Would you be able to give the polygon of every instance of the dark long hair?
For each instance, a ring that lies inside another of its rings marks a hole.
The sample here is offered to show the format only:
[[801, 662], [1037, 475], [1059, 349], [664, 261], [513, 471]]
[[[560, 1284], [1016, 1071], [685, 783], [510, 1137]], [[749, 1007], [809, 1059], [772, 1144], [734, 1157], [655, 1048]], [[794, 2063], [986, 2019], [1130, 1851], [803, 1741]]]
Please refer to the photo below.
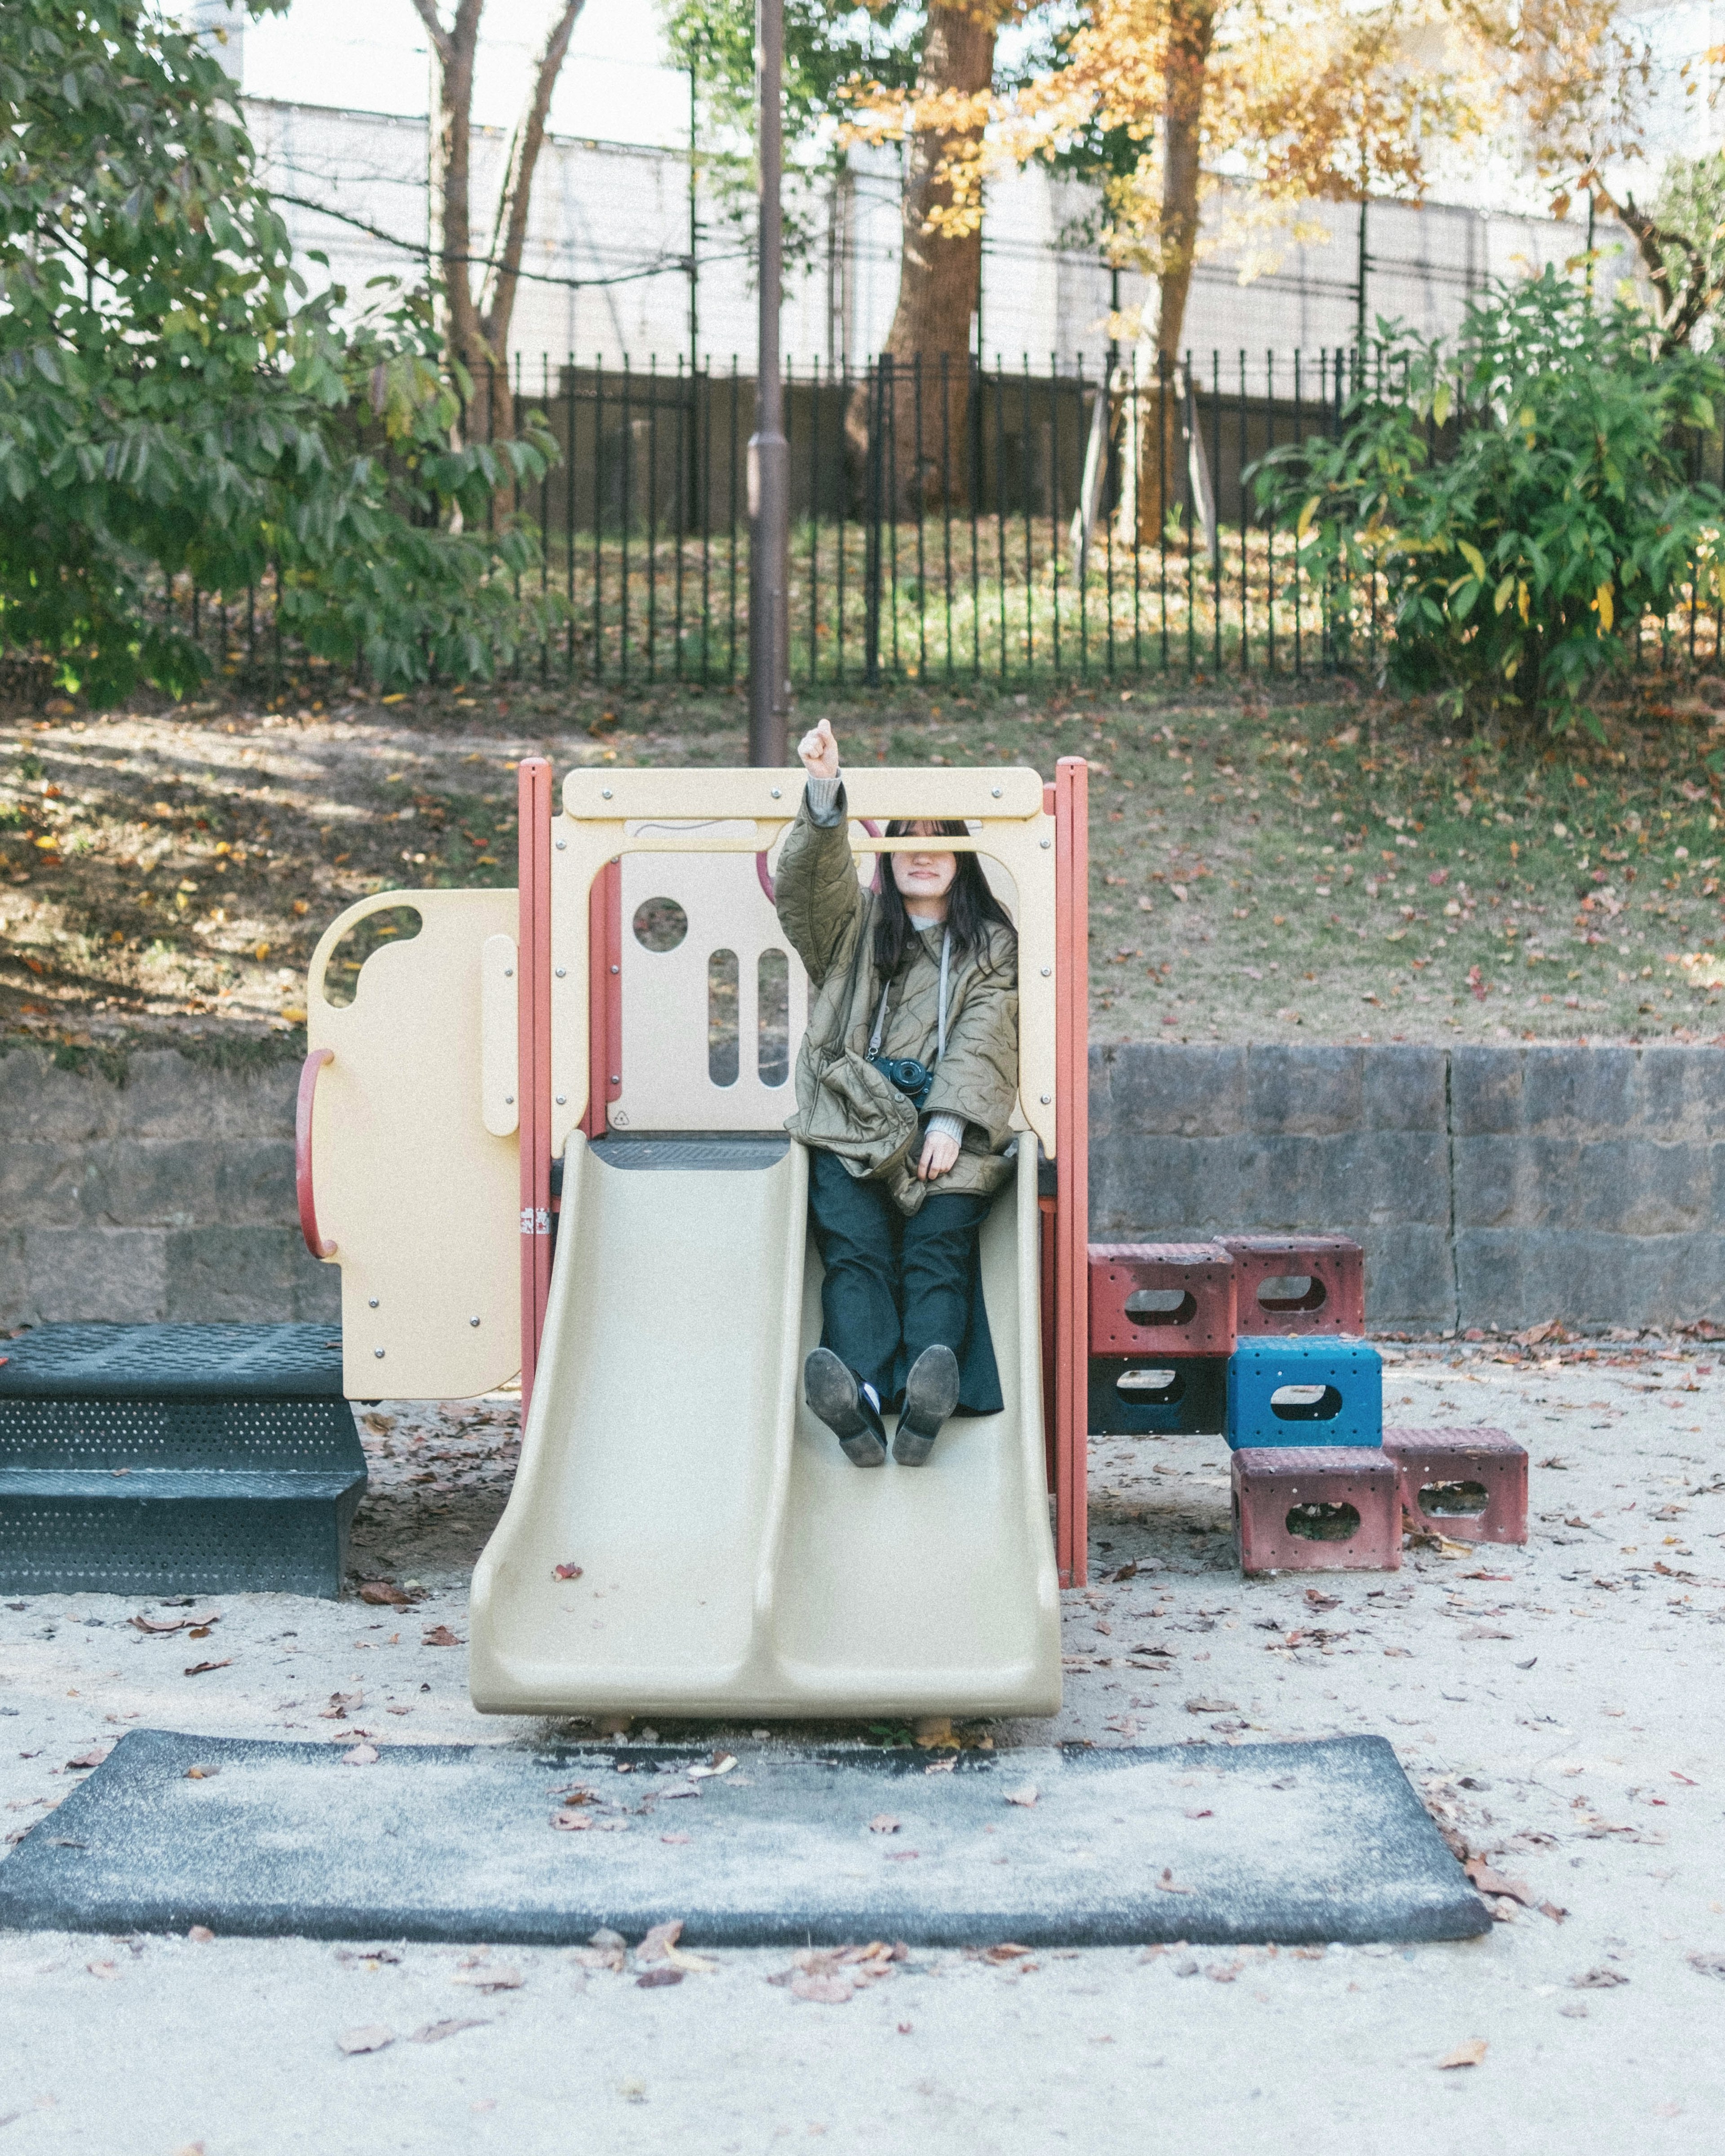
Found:
[[[989, 924], [1003, 927], [1016, 943], [1011, 919], [991, 891], [975, 852], [962, 851], [956, 854], [957, 870], [949, 891], [947, 923], [952, 932], [953, 957], [962, 960], [973, 952], [985, 956], [990, 942]], [[882, 979], [892, 978], [915, 932], [891, 869], [891, 856], [882, 859], [874, 942], [875, 964]], [[968, 839], [972, 834], [963, 820], [896, 819], [887, 824], [885, 835], [893, 839], [912, 834], [914, 823], [924, 822], [931, 843], [939, 838]]]

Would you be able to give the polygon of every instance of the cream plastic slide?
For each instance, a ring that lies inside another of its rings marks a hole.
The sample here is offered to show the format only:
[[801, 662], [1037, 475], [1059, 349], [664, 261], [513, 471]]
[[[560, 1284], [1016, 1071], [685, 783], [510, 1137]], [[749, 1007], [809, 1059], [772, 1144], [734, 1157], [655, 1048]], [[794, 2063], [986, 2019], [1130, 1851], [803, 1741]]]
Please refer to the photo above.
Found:
[[802, 1404], [801, 1362], [819, 1337], [821, 1268], [806, 1225], [807, 1154], [779, 1137], [587, 1140], [570, 1137], [549, 1308], [520, 1468], [506, 1513], [479, 1563], [472, 1591], [470, 1688], [482, 1711], [552, 1714], [601, 1712], [706, 1715], [1053, 1714], [1060, 1701], [1058, 1589], [1046, 1491], [1040, 1378], [1035, 1142], [1024, 1137], [1016, 1178], [997, 1199], [981, 1243], [985, 1298], [1006, 1404], [1002, 1414], [949, 1423], [924, 1468], [858, 1471]]

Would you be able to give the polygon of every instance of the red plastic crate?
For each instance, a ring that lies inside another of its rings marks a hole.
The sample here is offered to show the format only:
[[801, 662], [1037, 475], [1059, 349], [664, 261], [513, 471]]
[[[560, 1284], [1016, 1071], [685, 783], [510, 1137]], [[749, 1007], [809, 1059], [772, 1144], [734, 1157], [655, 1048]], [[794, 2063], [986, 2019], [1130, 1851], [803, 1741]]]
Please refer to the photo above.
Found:
[[[1410, 1525], [1460, 1542], [1525, 1543], [1527, 1538], [1528, 1456], [1525, 1450], [1501, 1429], [1484, 1426], [1457, 1429], [1396, 1429], [1384, 1431], [1384, 1450], [1398, 1467], [1401, 1479], [1400, 1501]], [[1442, 1491], [1450, 1505], [1466, 1500], [1471, 1510], [1430, 1509], [1435, 1491]]]
[[[1235, 1263], [1219, 1244], [1154, 1244], [1105, 1245], [1089, 1246], [1090, 1353], [1093, 1355], [1141, 1357], [1159, 1355], [1228, 1356], [1235, 1346]], [[1153, 1308], [1135, 1312], [1129, 1306], [1141, 1297], [1152, 1298]]]
[[[1242, 1570], [1250, 1574], [1276, 1571], [1399, 1569], [1401, 1563], [1402, 1532], [1399, 1470], [1380, 1447], [1247, 1448], [1232, 1455], [1232, 1486], [1236, 1535]], [[1356, 1522], [1345, 1539], [1327, 1531], [1348, 1525], [1344, 1507], [1351, 1509]]]
[[[1234, 1258], [1236, 1276], [1236, 1324], [1240, 1335], [1363, 1334], [1365, 1330], [1363, 1252], [1353, 1239], [1340, 1235], [1225, 1236], [1217, 1240]], [[1310, 1283], [1301, 1295], [1261, 1300], [1266, 1284], [1291, 1278]]]

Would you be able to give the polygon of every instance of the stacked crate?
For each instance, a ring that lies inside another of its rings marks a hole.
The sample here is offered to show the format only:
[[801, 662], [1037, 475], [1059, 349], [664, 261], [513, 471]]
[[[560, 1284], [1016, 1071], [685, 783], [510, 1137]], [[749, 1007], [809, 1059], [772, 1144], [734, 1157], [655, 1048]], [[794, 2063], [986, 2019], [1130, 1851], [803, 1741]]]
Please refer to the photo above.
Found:
[[1358, 1243], [1339, 1235], [1224, 1237], [1201, 1244], [1091, 1245], [1090, 1251], [1090, 1430], [1097, 1435], [1224, 1435], [1230, 1451], [1236, 1533], [1244, 1570], [1398, 1568], [1404, 1522], [1466, 1540], [1526, 1540], [1527, 1454], [1501, 1430], [1384, 1430], [1381, 1358], [1364, 1339], [1363, 1256]]

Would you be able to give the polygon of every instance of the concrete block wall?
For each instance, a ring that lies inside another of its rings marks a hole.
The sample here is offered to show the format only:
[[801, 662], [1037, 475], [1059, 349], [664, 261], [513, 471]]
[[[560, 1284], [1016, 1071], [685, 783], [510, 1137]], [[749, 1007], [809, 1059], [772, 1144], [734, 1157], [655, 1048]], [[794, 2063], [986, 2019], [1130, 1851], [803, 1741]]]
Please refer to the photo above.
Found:
[[241, 1322], [339, 1317], [339, 1275], [309, 1257], [298, 1229], [294, 1179], [295, 1065], [237, 1071], [210, 1068], [169, 1049], [135, 1055], [121, 1085], [91, 1069], [60, 1070], [46, 1052], [25, 1048], [0, 1057], [0, 1329], [59, 1320]]
[[1182, 1046], [1132, 1043], [1091, 1051], [1091, 1235], [1101, 1241], [1317, 1229], [1353, 1235], [1366, 1250], [1368, 1322], [1383, 1330], [1520, 1329], [1553, 1317], [1576, 1325], [1643, 1328], [1725, 1318], [1725, 1050], [1689, 1047]]
[[[1725, 1050], [1702, 1048], [1198, 1046], [1149, 1043], [1097, 1048], [1091, 1054], [1091, 1219], [1096, 1240], [1173, 1240], [1299, 1229], [1355, 1235], [1367, 1250], [1368, 1319], [1379, 1330], [1521, 1329], [1548, 1317], [1581, 1326], [1650, 1327], [1725, 1318]], [[0, 1057], [0, 1328], [59, 1320], [323, 1320], [339, 1316], [338, 1273], [311, 1260], [299, 1235], [293, 1183], [294, 1065], [221, 1071], [165, 1049], [134, 1055], [122, 1084], [26, 1048]]]

